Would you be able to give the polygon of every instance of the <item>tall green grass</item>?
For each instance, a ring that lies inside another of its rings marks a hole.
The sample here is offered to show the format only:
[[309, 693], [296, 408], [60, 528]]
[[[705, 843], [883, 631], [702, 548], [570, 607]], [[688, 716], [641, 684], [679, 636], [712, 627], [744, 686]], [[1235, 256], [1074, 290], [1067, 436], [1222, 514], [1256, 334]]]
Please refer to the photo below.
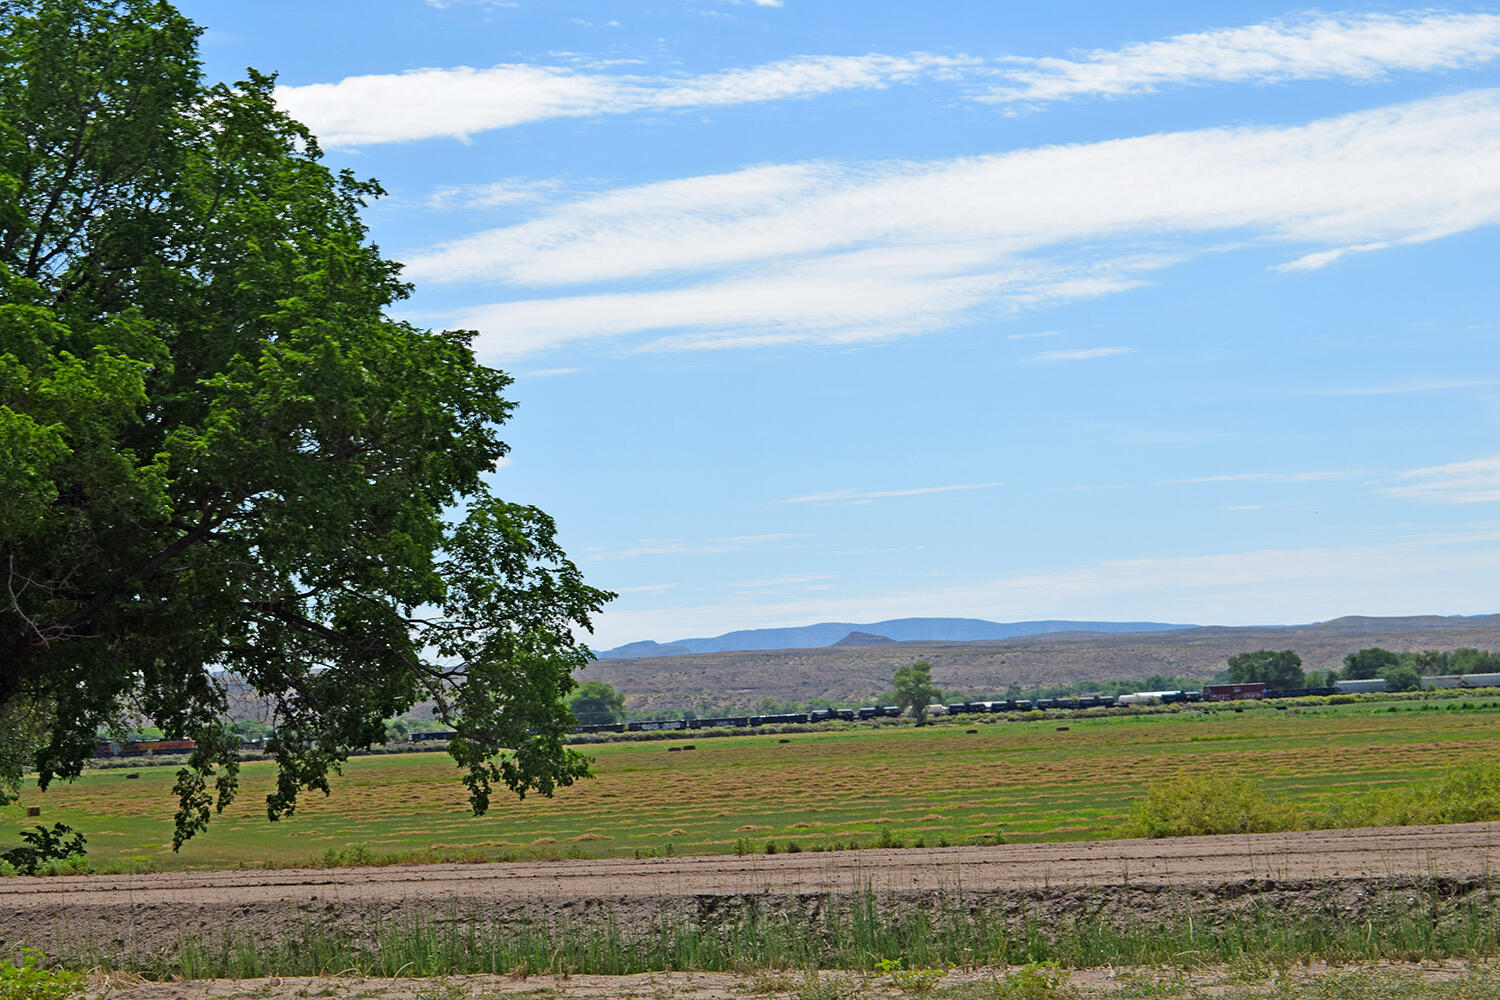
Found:
[[1070, 916], [1046, 912], [1038, 901], [1018, 909], [945, 895], [920, 906], [867, 891], [848, 900], [821, 900], [816, 912], [771, 909], [751, 901], [734, 913], [667, 914], [633, 928], [611, 917], [517, 923], [464, 914], [330, 925], [314, 923], [261, 936], [194, 937], [165, 953], [108, 953], [76, 941], [60, 951], [67, 966], [127, 969], [154, 978], [239, 978], [322, 975], [351, 970], [370, 975], [419, 977], [480, 973], [585, 973], [614, 975], [673, 970], [738, 971], [753, 968], [875, 969], [883, 961], [901, 961], [909, 968], [971, 967], [1051, 962], [1070, 967], [1214, 962], [1391, 959], [1410, 960], [1500, 956], [1500, 916], [1489, 888], [1471, 889], [1466, 899], [1449, 895], [1453, 887], [1435, 883], [1419, 887], [1391, 884], [1353, 914], [1335, 892], [1275, 901], [1242, 900], [1234, 907], [1185, 902], [1162, 911], [1111, 916], [1111, 896], [1079, 900]]
[[1154, 785], [1132, 809], [1120, 832], [1123, 836], [1160, 837], [1329, 829], [1371, 826], [1398, 826], [1490, 821], [1500, 819], [1500, 760], [1471, 756], [1453, 762], [1436, 775], [1414, 780], [1403, 787], [1376, 790], [1355, 799], [1299, 808], [1291, 802], [1276, 799], [1256, 780], [1190, 774]]

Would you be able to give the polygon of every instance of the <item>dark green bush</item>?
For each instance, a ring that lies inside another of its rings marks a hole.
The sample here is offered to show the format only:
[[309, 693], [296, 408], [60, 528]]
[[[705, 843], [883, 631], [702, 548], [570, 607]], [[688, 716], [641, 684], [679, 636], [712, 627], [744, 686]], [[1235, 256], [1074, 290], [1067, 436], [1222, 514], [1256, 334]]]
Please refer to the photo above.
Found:
[[81, 868], [87, 870], [81, 861], [86, 854], [84, 835], [61, 823], [54, 825], [51, 830], [39, 825], [33, 830], [21, 832], [20, 837], [25, 843], [0, 854], [0, 860], [12, 866], [17, 873], [27, 875], [56, 872], [71, 873]]

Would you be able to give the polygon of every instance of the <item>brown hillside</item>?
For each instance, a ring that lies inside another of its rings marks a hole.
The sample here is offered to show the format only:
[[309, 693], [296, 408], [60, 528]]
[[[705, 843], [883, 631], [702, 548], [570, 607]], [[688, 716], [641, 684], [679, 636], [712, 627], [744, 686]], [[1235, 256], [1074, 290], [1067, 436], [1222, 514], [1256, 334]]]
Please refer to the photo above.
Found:
[[1376, 645], [1396, 651], [1463, 648], [1500, 649], [1500, 615], [1470, 618], [1424, 616], [1405, 618], [1347, 617], [1316, 625], [1293, 627], [1211, 627], [1158, 633], [1063, 633], [981, 642], [907, 642], [792, 650], [727, 652], [595, 661], [583, 676], [607, 683], [626, 695], [630, 708], [643, 709], [730, 705], [750, 710], [766, 697], [801, 703], [820, 696], [837, 701], [868, 701], [889, 689], [895, 669], [921, 659], [933, 664], [933, 680], [946, 692], [964, 695], [1002, 694], [1012, 682], [1028, 688], [1087, 680], [1136, 679], [1158, 674], [1206, 679], [1224, 668], [1228, 656], [1261, 648], [1296, 650], [1307, 669], [1338, 668], [1347, 652]]

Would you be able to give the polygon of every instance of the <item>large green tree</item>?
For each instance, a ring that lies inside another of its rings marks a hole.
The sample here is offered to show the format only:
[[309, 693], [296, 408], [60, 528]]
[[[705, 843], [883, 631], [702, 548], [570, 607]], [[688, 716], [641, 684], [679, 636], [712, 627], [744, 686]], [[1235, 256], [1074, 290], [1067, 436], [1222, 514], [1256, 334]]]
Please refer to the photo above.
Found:
[[896, 704], [904, 711], [911, 711], [919, 726], [925, 724], [927, 708], [941, 697], [941, 692], [931, 680], [931, 663], [920, 661], [898, 669], [894, 675], [893, 686]]
[[1399, 665], [1412, 668], [1421, 676], [1429, 676], [1447, 674], [1451, 672], [1450, 661], [1452, 654], [1441, 650], [1404, 651], [1398, 658]]
[[578, 722], [584, 724], [608, 724], [622, 722], [626, 715], [624, 696], [616, 692], [609, 684], [598, 681], [589, 681], [582, 684], [567, 697], [567, 706]]
[[1382, 668], [1378, 676], [1386, 681], [1386, 690], [1392, 692], [1400, 692], [1418, 690], [1422, 687], [1422, 674], [1416, 667], [1400, 663]]
[[1500, 655], [1487, 651], [1482, 651], [1475, 648], [1461, 648], [1452, 652], [1450, 660], [1450, 668], [1454, 674], [1488, 673], [1500, 672]]
[[1376, 678], [1382, 670], [1395, 666], [1399, 661], [1398, 654], [1379, 647], [1369, 647], [1346, 655], [1343, 660], [1342, 678], [1352, 680]]
[[1305, 687], [1306, 681], [1300, 657], [1292, 650], [1277, 651], [1260, 650], [1229, 657], [1227, 661], [1229, 680], [1238, 684], [1261, 682], [1272, 688], [1291, 689]]
[[496, 785], [545, 794], [586, 774], [586, 761], [563, 745], [571, 720], [562, 702], [589, 653], [575, 638], [610, 595], [587, 586], [557, 543], [546, 513], [493, 496], [485, 478], [508, 449], [496, 432], [511, 411], [505, 374], [476, 362], [467, 332], [433, 332], [391, 319], [385, 310], [409, 291], [369, 239], [359, 211], [379, 186], [324, 166], [315, 136], [276, 109], [272, 78], [253, 72], [233, 86], [205, 84], [196, 57], [197, 28], [161, 0], [0, 0], [0, 497], [0, 719], [21, 713], [31, 724], [23, 755], [42, 783], [78, 775], [101, 728], [143, 717], [200, 745], [179, 777], [178, 844], [236, 793], [235, 745], [222, 724], [227, 684], [242, 683], [274, 704], [273, 754], [280, 777], [266, 804], [271, 819], [292, 813], [300, 790], [324, 790], [349, 750], [383, 739], [383, 721], [426, 699], [460, 736], [450, 744], [479, 812]]

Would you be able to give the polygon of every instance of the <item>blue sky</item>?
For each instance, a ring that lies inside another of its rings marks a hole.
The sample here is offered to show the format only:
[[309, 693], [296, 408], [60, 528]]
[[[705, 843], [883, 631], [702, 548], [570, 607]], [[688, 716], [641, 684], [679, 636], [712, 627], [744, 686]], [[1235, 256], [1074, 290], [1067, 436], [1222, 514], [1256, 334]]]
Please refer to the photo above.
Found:
[[495, 475], [501, 495], [547, 509], [591, 582], [621, 593], [597, 623], [596, 648], [758, 627], [919, 615], [1158, 620], [1212, 624], [1295, 623], [1345, 615], [1500, 612], [1500, 8], [1487, 6], [1303, 8], [1273, 5], [705, 0], [599, 3], [378, 0], [240, 4], [190, 0], [210, 76], [231, 79], [248, 65], [280, 73], [280, 101], [323, 137], [329, 163], [381, 179], [391, 195], [368, 212], [374, 238], [418, 287], [400, 315], [430, 327], [477, 329], [481, 357], [515, 374], [512, 454]]

